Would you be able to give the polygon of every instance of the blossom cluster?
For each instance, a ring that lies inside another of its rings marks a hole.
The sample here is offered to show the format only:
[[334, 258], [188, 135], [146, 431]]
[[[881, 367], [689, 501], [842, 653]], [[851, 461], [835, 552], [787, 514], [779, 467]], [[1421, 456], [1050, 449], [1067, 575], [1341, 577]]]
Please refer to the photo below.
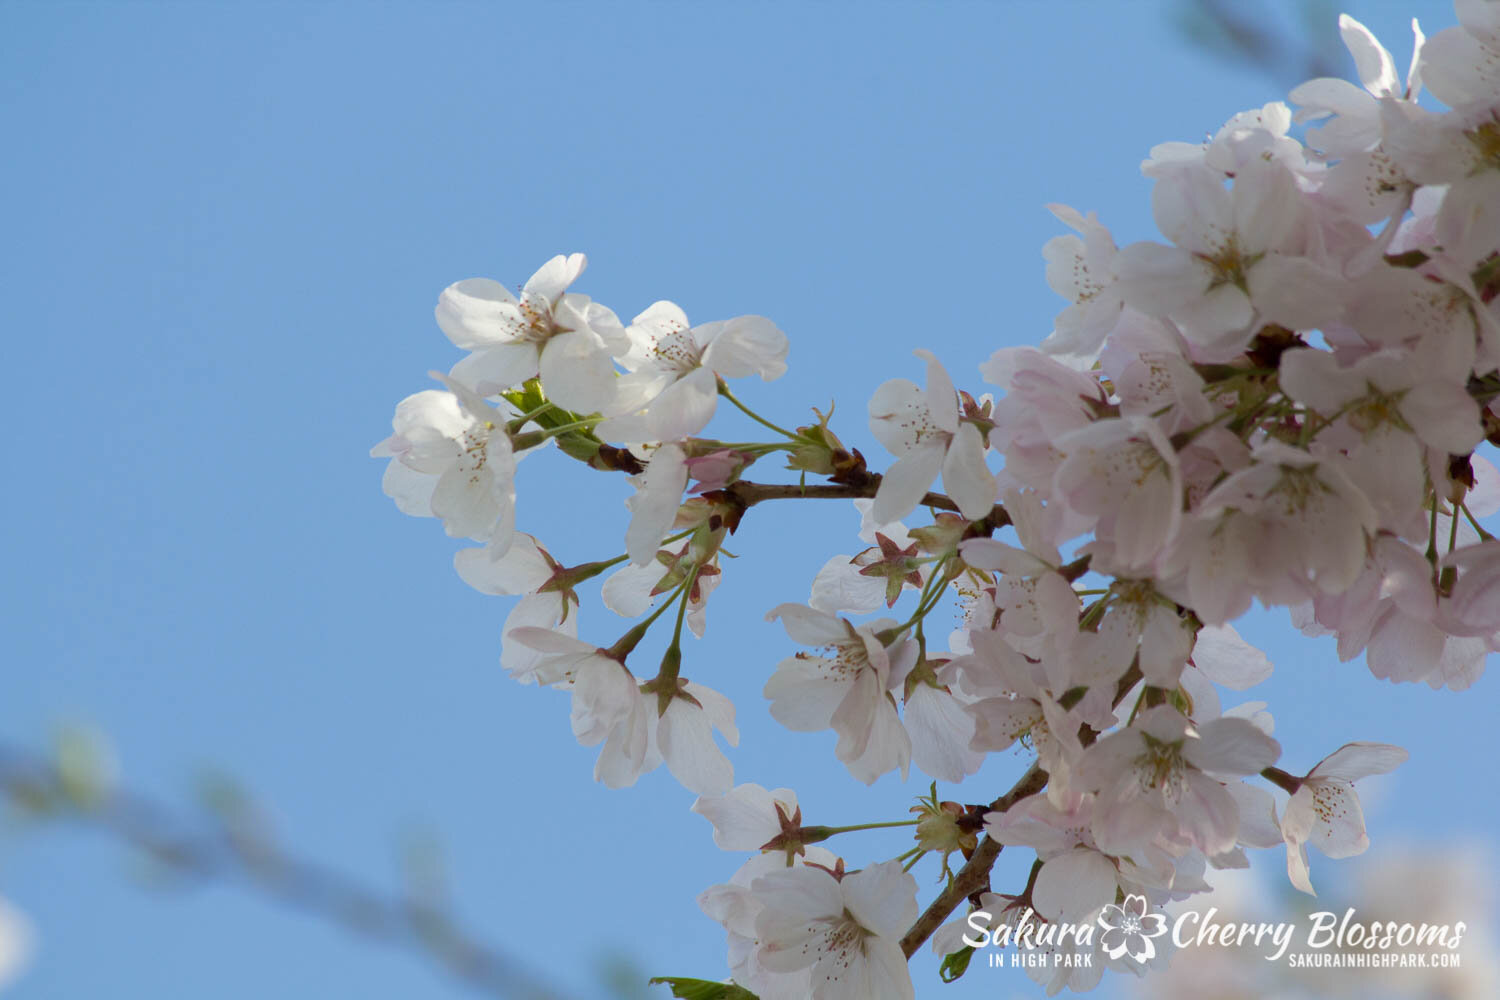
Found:
[[[978, 369], [992, 394], [960, 390], [935, 354], [920, 349], [925, 384], [893, 378], [869, 400], [869, 430], [893, 458], [882, 475], [838, 439], [829, 416], [789, 431], [748, 409], [728, 380], [784, 373], [788, 339], [769, 319], [746, 316], [694, 326], [674, 303], [657, 301], [629, 322], [571, 288], [586, 266], [581, 253], [549, 260], [516, 296], [491, 279], [461, 280], [440, 295], [437, 324], [466, 357], [397, 407], [393, 433], [372, 452], [390, 458], [384, 487], [404, 513], [440, 518], [449, 534], [480, 542], [454, 559], [462, 579], [485, 593], [520, 596], [506, 623], [501, 663], [516, 680], [566, 691], [575, 738], [600, 750], [594, 777], [617, 788], [665, 762], [727, 849], [754, 853], [735, 875], [699, 901], [727, 930], [733, 981], [764, 998], [912, 997], [905, 959], [929, 936], [940, 955], [961, 956], [969, 913], [936, 928], [970, 894], [999, 922], [1085, 923], [1132, 895], [1160, 904], [1206, 890], [1208, 869], [1247, 866], [1247, 849], [1285, 846], [1290, 882], [1312, 893], [1306, 845], [1342, 858], [1369, 844], [1354, 782], [1398, 767], [1406, 751], [1371, 741], [1340, 746], [1302, 774], [1287, 771], [1264, 703], [1224, 705], [1221, 692], [1250, 689], [1273, 669], [1231, 624], [1254, 605], [1286, 607], [1304, 632], [1335, 635], [1341, 659], [1361, 655], [1376, 677], [1460, 689], [1473, 685], [1500, 642], [1500, 546], [1480, 521], [1500, 508], [1500, 472], [1474, 450], [1500, 430], [1500, 2], [1457, 0], [1460, 25], [1417, 40], [1404, 81], [1387, 51], [1355, 20], [1339, 22], [1361, 81], [1311, 80], [1281, 102], [1236, 115], [1206, 142], [1157, 145], [1144, 163], [1161, 240], [1120, 246], [1095, 216], [1051, 206], [1073, 231], [1044, 247], [1047, 282], [1070, 302], [1040, 348], [1001, 348]], [[1037, 760], [1011, 795], [918, 805], [913, 851], [854, 870], [819, 843], [864, 827], [805, 826], [794, 791], [739, 784], [713, 732], [736, 744], [735, 707], [721, 693], [683, 675], [682, 626], [701, 635], [725, 540], [757, 504], [800, 497], [854, 499], [864, 550], [830, 557], [801, 601], [770, 609], [799, 651], [776, 664], [763, 687], [771, 715], [790, 730], [836, 732], [835, 757], [862, 783], [915, 767], [938, 781], [962, 783], [992, 755], [1022, 744]], [[622, 555], [569, 566], [516, 526], [516, 462], [547, 445], [631, 484]], [[980, 865], [979, 838], [1036, 852], [1029, 884], [1013, 895], [953, 886], [920, 918], [909, 860], [930, 852]], [[604, 605], [637, 623], [604, 648], [579, 638], [577, 585], [603, 574]], [[1050, 990], [1093, 988], [1106, 967], [1141, 972], [1133, 956], [1074, 939], [1098, 959], [1036, 969]], [[725, 442], [704, 436], [722, 397], [777, 435], [768, 442]], [[676, 630], [654, 676], [630, 658], [646, 632], [675, 607]], [[816, 488], [750, 481], [749, 467], [775, 454]], [[929, 613], [956, 599], [965, 625], [945, 636], [931, 634]]]

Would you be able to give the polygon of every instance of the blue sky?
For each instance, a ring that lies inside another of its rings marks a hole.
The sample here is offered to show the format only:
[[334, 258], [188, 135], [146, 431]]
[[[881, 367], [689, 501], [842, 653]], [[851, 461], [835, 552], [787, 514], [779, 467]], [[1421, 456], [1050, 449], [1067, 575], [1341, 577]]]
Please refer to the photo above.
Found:
[[[1191, 48], [1173, 27], [1172, 2], [1129, 3], [780, 4], [8, 4], [0, 8], [5, 251], [0, 274], [18, 439], [3, 495], [3, 738], [41, 748], [59, 723], [88, 723], [109, 735], [130, 786], [188, 807], [201, 772], [224, 771], [254, 791], [286, 845], [378, 886], [395, 887], [400, 836], [429, 830], [444, 842], [457, 913], [476, 933], [581, 997], [594, 995], [608, 955], [650, 974], [723, 975], [723, 933], [696, 910], [695, 894], [737, 868], [664, 770], [624, 793], [591, 784], [592, 752], [573, 743], [563, 696], [513, 685], [496, 664], [505, 602], [470, 591], [451, 570], [452, 540], [394, 511], [367, 450], [388, 433], [393, 405], [459, 357], [432, 322], [437, 292], [460, 277], [491, 276], [513, 287], [555, 252], [586, 251], [591, 266], [577, 287], [628, 318], [660, 297], [679, 302], [695, 322], [755, 312], [772, 317], [791, 337], [790, 374], [740, 396], [784, 424], [836, 399], [836, 430], [873, 457], [864, 404], [881, 380], [922, 375], [913, 347], [934, 348], [962, 387], [983, 391], [975, 366], [998, 347], [1040, 342], [1061, 303], [1043, 283], [1040, 246], [1063, 229], [1042, 207], [1055, 200], [1098, 212], [1120, 243], [1154, 236], [1140, 160], [1155, 142], [1203, 137], [1235, 112], [1283, 97], [1286, 84]], [[153, 888], [130, 853], [89, 830], [10, 828], [0, 842], [0, 893], [32, 917], [41, 948], [13, 996], [452, 997], [469, 995], [417, 958], [377, 948], [235, 887]], [[1269, 615], [1248, 625], [1279, 667], [1265, 687], [1292, 772], [1353, 738], [1403, 743], [1413, 759], [1370, 788], [1371, 866], [1387, 840], [1492, 843], [1500, 808], [1474, 771], [1496, 708], [1493, 676], [1465, 694], [1389, 686]], [[810, 820], [851, 823], [900, 815], [926, 781], [855, 786], [832, 757], [829, 734], [788, 736], [769, 719], [759, 688], [789, 646], [763, 610], [798, 599], [827, 555], [856, 548], [852, 510], [756, 510], [737, 541], [744, 555], [710, 605], [710, 637], [687, 651], [707, 682], [736, 698], [743, 730], [736, 780], [797, 787]], [[540, 456], [523, 465], [520, 522], [571, 563], [615, 555], [623, 532], [623, 485]], [[1453, 22], [1446, 4], [1360, 4], [1354, 11], [1405, 60], [1412, 12], [1433, 31]], [[945, 989], [919, 964], [919, 996], [1037, 996], [1019, 976]], [[623, 629], [599, 606], [585, 607], [585, 635], [605, 642]], [[1019, 763], [999, 760], [983, 776], [1002, 789]], [[1269, 878], [1283, 865], [1279, 850], [1257, 858]]]

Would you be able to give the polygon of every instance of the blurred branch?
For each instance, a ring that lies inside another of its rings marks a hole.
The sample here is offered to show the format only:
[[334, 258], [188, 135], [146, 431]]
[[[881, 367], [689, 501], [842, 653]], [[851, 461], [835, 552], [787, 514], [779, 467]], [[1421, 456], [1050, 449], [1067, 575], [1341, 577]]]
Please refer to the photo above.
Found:
[[114, 786], [112, 767], [98, 744], [74, 734], [62, 740], [55, 758], [0, 742], [0, 793], [27, 816], [93, 828], [126, 843], [168, 873], [193, 881], [234, 883], [281, 903], [297, 907], [374, 942], [418, 952], [476, 991], [517, 1000], [565, 1000], [564, 995], [545, 985], [507, 956], [477, 940], [455, 923], [444, 901], [440, 878], [433, 877], [430, 851], [408, 859], [408, 892], [393, 896], [366, 887], [340, 872], [286, 853], [273, 842], [261, 811], [233, 784], [221, 778], [204, 783], [202, 816], [187, 816], [158, 801]]
[[1266, 73], [1283, 86], [1291, 86], [1316, 77], [1341, 76], [1344, 52], [1336, 29], [1340, 5], [1330, 0], [1300, 0], [1296, 5], [1298, 25], [1291, 30], [1281, 30], [1267, 14], [1267, 4], [1245, 4], [1234, 0], [1180, 0], [1174, 14], [1177, 26], [1186, 38], [1213, 55], [1231, 59]]

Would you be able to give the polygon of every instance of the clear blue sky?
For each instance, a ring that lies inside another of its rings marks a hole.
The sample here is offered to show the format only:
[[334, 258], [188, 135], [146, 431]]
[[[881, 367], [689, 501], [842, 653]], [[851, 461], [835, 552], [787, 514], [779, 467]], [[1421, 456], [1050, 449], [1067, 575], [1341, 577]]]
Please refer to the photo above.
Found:
[[[961, 386], [983, 391], [975, 366], [998, 347], [1040, 342], [1060, 305], [1042, 281], [1041, 244], [1063, 230], [1042, 207], [1054, 200], [1097, 211], [1122, 243], [1154, 236], [1140, 160], [1157, 141], [1200, 138], [1233, 113], [1283, 96], [1289, 81], [1222, 64], [1181, 40], [1167, 2], [521, 4], [11, 3], [0, 6], [0, 178], [5, 236], [0, 278], [15, 441], [1, 498], [3, 551], [0, 736], [40, 748], [58, 722], [87, 721], [110, 735], [131, 786], [186, 805], [201, 770], [229, 772], [257, 794], [286, 844], [376, 885], [395, 886], [395, 845], [403, 831], [436, 830], [446, 845], [458, 915], [481, 935], [583, 997], [597, 995], [599, 962], [616, 954], [646, 974], [724, 975], [723, 932], [696, 909], [695, 894], [737, 868], [664, 770], [613, 794], [589, 781], [594, 753], [573, 743], [564, 697], [513, 685], [496, 664], [505, 602], [469, 591], [448, 565], [455, 546], [433, 522], [403, 518], [382, 494], [369, 447], [388, 433], [393, 404], [458, 358], [431, 318], [438, 291], [459, 278], [490, 275], [514, 287], [552, 253], [586, 251], [592, 264], [578, 287], [628, 317], [660, 297], [677, 301], [696, 322], [753, 312], [772, 316], [792, 338], [789, 375], [742, 395], [784, 423], [836, 398], [840, 434], [877, 456], [863, 421], [869, 393], [889, 376], [922, 377], [913, 347], [933, 347]], [[0, 837], [0, 890], [37, 924], [41, 948], [14, 997], [467, 997], [428, 965], [230, 887], [166, 892], [143, 886], [138, 862], [112, 842], [88, 832], [50, 828]], [[1371, 790], [1372, 866], [1387, 840], [1493, 841], [1500, 816], [1488, 778], [1474, 779], [1494, 726], [1496, 676], [1463, 695], [1382, 684], [1272, 617], [1252, 625], [1279, 667], [1267, 688], [1290, 770], [1302, 771], [1346, 739], [1404, 743], [1413, 759]], [[833, 759], [829, 734], [789, 737], [770, 721], [759, 688], [789, 646], [762, 611], [805, 592], [824, 557], [857, 548], [851, 510], [755, 511], [737, 547], [745, 553], [710, 606], [711, 637], [688, 651], [704, 681], [736, 698], [743, 732], [736, 780], [797, 787], [811, 821], [850, 823], [899, 815], [926, 780], [855, 786]], [[545, 456], [523, 465], [520, 523], [573, 563], [616, 554], [624, 525], [620, 483], [573, 474]], [[1453, 22], [1447, 4], [1360, 3], [1354, 10], [1406, 61], [1412, 12], [1433, 31]], [[941, 990], [928, 964], [917, 965], [919, 996], [1038, 996], [1020, 975]], [[618, 624], [599, 606], [585, 607], [585, 636], [608, 641]], [[601, 483], [596, 507], [569, 507], [561, 489]], [[988, 772], [997, 790], [1019, 764], [1000, 760]], [[1271, 878], [1283, 863], [1277, 850], [1257, 859]]]

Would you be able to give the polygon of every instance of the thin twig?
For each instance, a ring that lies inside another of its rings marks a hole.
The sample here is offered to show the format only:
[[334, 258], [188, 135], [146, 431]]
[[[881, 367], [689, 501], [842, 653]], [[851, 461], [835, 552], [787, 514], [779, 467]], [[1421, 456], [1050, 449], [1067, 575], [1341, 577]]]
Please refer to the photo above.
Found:
[[237, 823], [231, 817], [217, 816], [211, 821], [183, 817], [179, 811], [136, 792], [112, 789], [85, 795], [53, 759], [0, 742], [0, 793], [31, 816], [69, 821], [112, 835], [172, 873], [194, 880], [234, 883], [280, 903], [294, 906], [375, 942], [414, 951], [435, 962], [472, 989], [495, 996], [531, 1000], [565, 1000], [565, 995], [539, 981], [512, 959], [461, 930], [441, 903], [410, 896], [392, 896], [367, 888], [342, 873], [287, 854], [248, 824]]

